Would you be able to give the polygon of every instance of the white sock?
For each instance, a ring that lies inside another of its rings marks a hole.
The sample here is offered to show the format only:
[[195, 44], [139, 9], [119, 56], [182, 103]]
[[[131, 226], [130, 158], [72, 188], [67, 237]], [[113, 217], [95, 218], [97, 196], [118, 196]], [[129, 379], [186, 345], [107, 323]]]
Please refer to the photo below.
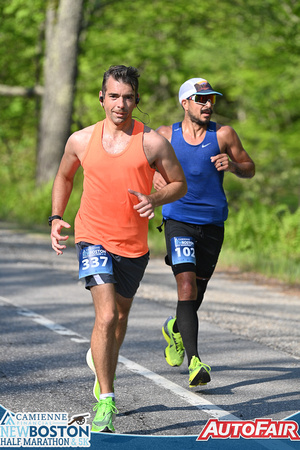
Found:
[[100, 400], [101, 400], [111, 397], [115, 402], [115, 395], [112, 391], [112, 393], [100, 394]]

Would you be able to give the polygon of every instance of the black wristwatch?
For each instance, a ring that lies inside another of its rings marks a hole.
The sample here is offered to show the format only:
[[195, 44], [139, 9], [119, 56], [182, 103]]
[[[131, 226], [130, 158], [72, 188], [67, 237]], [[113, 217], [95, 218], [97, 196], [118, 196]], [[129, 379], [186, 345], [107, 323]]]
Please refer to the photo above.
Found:
[[58, 215], [52, 215], [54, 216], [49, 216], [48, 221], [49, 226], [51, 226], [53, 220], [58, 219], [62, 220], [62, 217]]

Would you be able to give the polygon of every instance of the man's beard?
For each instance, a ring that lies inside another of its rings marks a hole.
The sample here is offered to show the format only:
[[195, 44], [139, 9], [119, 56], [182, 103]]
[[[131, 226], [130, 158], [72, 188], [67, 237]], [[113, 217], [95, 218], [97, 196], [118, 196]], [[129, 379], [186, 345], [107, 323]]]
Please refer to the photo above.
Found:
[[191, 121], [196, 124], [202, 126], [204, 126], [208, 124], [210, 120], [210, 117], [204, 120], [202, 120], [198, 117], [194, 116], [189, 110], [188, 113], [188, 114]]

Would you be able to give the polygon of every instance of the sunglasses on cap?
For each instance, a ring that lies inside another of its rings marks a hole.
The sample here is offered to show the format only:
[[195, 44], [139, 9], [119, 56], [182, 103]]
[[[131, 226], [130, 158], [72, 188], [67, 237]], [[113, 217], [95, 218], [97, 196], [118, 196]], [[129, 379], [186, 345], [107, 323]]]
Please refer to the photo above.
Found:
[[194, 94], [188, 98], [188, 100], [192, 100], [197, 104], [206, 105], [207, 101], [210, 101], [211, 105], [214, 105], [216, 102], [216, 95], [214, 94], [208, 94], [204, 95], [198, 94]]

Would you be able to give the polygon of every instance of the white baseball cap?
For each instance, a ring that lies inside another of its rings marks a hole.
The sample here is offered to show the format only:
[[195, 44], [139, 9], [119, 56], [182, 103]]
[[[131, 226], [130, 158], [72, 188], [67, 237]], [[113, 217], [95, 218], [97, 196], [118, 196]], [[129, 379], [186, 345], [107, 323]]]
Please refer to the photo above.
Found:
[[214, 90], [213, 89], [206, 79], [200, 78], [193, 78], [188, 80], [182, 84], [179, 90], [179, 102], [181, 105], [182, 99], [186, 99], [195, 94], [207, 95], [210, 94], [222, 95], [222, 94]]

